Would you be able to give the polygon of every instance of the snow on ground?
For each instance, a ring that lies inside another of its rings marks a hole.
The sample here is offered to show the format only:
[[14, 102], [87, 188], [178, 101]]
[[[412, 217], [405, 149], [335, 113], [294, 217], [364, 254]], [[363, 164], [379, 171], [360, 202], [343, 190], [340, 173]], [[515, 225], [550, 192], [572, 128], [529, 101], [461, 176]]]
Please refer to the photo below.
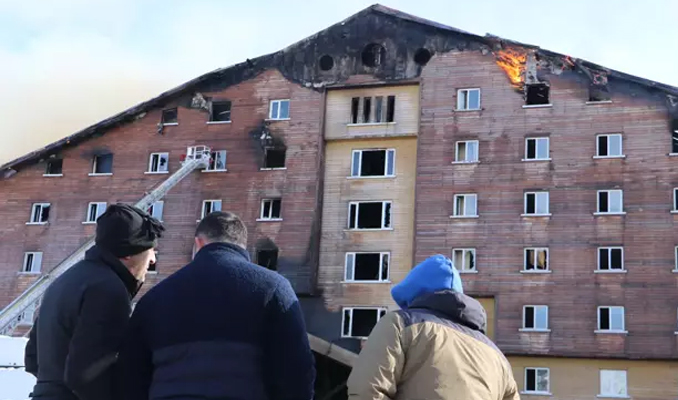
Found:
[[27, 339], [0, 336], [0, 400], [24, 400], [29, 399], [29, 395], [35, 383], [35, 378], [31, 375], [27, 373], [21, 368], [2, 368], [5, 367], [16, 366], [23, 367], [24, 363], [24, 351]]
[[4, 336], [0, 336], [0, 367], [19, 366], [24, 366], [24, 352], [27, 340], [26, 338], [21, 338]]

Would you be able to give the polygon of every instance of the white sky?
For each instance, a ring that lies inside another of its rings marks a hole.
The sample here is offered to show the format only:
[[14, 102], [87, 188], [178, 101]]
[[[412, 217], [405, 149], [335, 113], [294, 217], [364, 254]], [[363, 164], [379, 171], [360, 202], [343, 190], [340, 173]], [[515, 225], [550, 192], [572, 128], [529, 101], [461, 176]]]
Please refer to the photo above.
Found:
[[[0, 164], [74, 132], [206, 72], [280, 49], [329, 26], [371, 5], [371, 1], [354, 0], [305, 2], [300, 0], [273, 1], [211, 0], [180, 1], [176, 0], [0, 0], [0, 115], [1, 127]], [[674, 22], [678, 11], [678, 0], [572, 0], [565, 2], [486, 0], [383, 0], [381, 4], [481, 35], [489, 33], [581, 58], [639, 76], [678, 86], [678, 25]]]

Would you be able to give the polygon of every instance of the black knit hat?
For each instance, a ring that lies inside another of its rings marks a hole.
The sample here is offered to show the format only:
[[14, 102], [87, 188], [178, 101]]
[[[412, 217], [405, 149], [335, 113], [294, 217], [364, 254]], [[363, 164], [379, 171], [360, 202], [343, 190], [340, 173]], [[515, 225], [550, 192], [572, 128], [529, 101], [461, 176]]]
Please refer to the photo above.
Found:
[[147, 213], [135, 207], [125, 204], [120, 203], [109, 206], [97, 220], [96, 237], [95, 241], [96, 245], [107, 250], [119, 258], [134, 255], [157, 246], [157, 238], [161, 237], [164, 230], [163, 224]]

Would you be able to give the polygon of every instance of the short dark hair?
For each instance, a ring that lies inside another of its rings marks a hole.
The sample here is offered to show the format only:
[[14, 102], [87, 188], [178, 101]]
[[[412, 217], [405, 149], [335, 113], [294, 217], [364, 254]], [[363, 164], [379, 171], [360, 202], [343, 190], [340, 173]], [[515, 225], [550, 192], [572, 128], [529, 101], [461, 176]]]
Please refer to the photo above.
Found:
[[217, 211], [209, 214], [200, 221], [196, 230], [196, 236], [203, 236], [210, 242], [223, 242], [230, 243], [246, 247], [247, 243], [247, 228], [241, 219], [235, 213]]

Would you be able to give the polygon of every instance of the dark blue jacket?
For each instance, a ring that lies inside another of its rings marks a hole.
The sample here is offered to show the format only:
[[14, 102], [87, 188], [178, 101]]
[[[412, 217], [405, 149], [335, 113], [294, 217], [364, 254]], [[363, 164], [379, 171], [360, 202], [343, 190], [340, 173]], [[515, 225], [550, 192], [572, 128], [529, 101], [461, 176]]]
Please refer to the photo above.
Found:
[[130, 322], [130, 330], [117, 360], [119, 400], [178, 399], [309, 400], [313, 398], [313, 387], [315, 376], [314, 360], [309, 344], [302, 312], [297, 298], [289, 282], [277, 273], [251, 263], [248, 252], [236, 246], [223, 243], [212, 243], [201, 249], [192, 262], [154, 287], [138, 302]]

